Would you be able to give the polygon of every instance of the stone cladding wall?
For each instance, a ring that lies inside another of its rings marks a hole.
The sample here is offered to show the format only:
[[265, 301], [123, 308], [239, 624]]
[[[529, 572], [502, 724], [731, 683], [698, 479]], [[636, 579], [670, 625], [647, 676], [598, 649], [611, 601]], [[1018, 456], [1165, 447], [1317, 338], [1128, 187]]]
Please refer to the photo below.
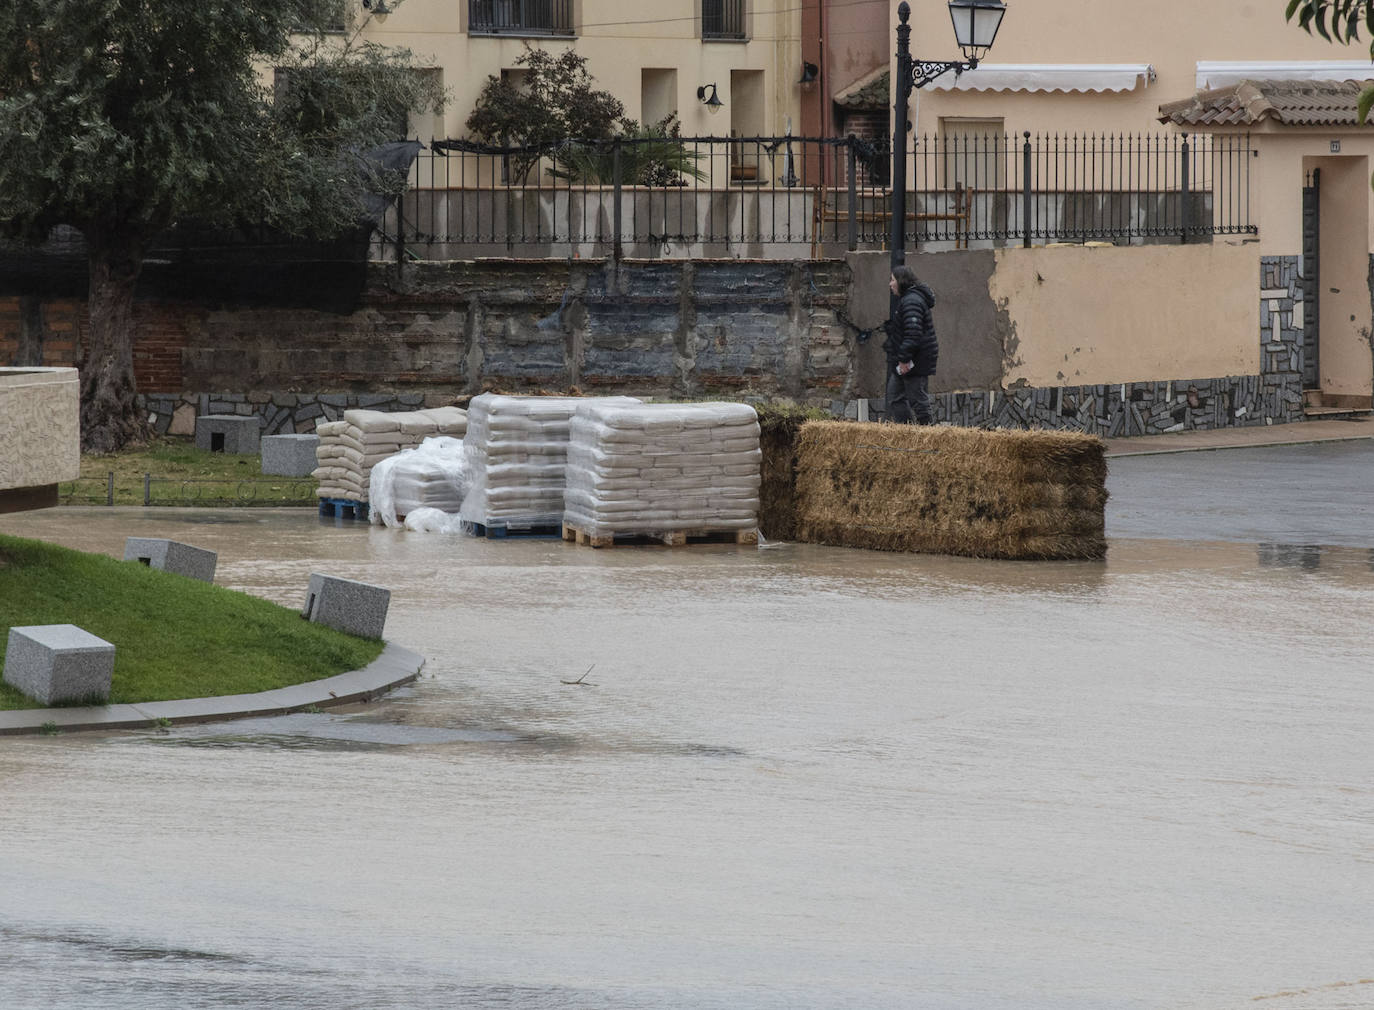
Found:
[[[1303, 369], [1302, 294], [1299, 256], [1260, 257], [1260, 321], [1261, 373], [1254, 375], [1169, 379], [1106, 384], [936, 394], [931, 397], [936, 422], [975, 427], [1050, 428], [1085, 432], [1103, 437], [1137, 436], [1182, 431], [1303, 421], [1302, 373]], [[870, 417], [882, 417], [883, 400], [869, 401]]]

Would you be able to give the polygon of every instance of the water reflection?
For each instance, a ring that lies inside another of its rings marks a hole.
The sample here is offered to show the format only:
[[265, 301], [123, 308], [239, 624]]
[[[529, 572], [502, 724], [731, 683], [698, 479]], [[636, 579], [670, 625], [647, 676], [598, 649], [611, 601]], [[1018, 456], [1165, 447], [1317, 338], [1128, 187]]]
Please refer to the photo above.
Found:
[[[595, 550], [550, 542], [493, 542], [316, 523], [314, 515], [280, 510], [238, 523], [198, 523], [175, 538], [219, 552], [218, 581], [296, 607], [312, 570], [390, 587], [387, 636], [425, 654], [424, 676], [383, 703], [341, 711], [147, 732], [5, 739], [0, 780], [0, 1006], [47, 1008], [316, 1007], [936, 1008], [940, 1010], [1230, 1008], [1369, 975], [1374, 806], [1367, 770], [1374, 560], [1366, 546], [1309, 550], [1305, 543], [1114, 538], [1106, 562], [1033, 565], [809, 547]], [[0, 529], [122, 557], [124, 537], [168, 530], [169, 513], [101, 509], [0, 517]], [[566, 684], [594, 665], [593, 687]], [[1274, 998], [1283, 1010], [1327, 1005]]]
[[1322, 565], [1323, 547], [1315, 544], [1288, 544], [1262, 543], [1258, 545], [1258, 563], [1264, 567], [1295, 567], [1307, 571], [1314, 571]]

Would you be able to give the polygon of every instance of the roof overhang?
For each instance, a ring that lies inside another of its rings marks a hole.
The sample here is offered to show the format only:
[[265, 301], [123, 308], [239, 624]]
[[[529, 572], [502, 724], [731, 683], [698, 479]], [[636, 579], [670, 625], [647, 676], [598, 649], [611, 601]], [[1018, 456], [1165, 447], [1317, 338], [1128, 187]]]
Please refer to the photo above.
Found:
[[931, 89], [953, 91], [1102, 92], [1117, 92], [1132, 91], [1142, 84], [1147, 85], [1155, 80], [1155, 72], [1151, 64], [996, 64], [982, 63], [978, 68], [958, 75], [947, 73], [930, 84]]
[[1247, 80], [1331, 81], [1352, 80], [1364, 80], [1374, 77], [1374, 63], [1367, 59], [1340, 61], [1196, 61], [1196, 87], [1198, 91], [1215, 90], [1232, 86]]
[[1266, 80], [1244, 80], [1226, 87], [1200, 91], [1190, 98], [1163, 104], [1159, 107], [1159, 121], [1192, 130], [1260, 129], [1268, 132], [1278, 128], [1369, 129], [1373, 124], [1362, 124], [1357, 113], [1362, 91], [1373, 82], [1350, 80]]

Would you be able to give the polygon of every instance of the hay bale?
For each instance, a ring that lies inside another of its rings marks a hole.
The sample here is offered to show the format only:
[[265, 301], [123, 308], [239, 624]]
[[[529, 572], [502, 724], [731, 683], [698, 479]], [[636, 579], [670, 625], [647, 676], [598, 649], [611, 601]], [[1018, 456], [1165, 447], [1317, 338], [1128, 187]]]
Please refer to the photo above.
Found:
[[1052, 431], [1015, 431], [811, 421], [802, 426], [797, 444], [796, 535], [799, 540], [843, 546], [1006, 559], [1098, 559], [1105, 556], [1106, 459], [1104, 442], [1094, 436]]
[[829, 419], [832, 415], [817, 408], [806, 408], [787, 402], [774, 402], [756, 406], [760, 428], [760, 448], [762, 452], [759, 515], [760, 530], [766, 538], [774, 540], [796, 540], [796, 497], [797, 445], [803, 424], [810, 420]]

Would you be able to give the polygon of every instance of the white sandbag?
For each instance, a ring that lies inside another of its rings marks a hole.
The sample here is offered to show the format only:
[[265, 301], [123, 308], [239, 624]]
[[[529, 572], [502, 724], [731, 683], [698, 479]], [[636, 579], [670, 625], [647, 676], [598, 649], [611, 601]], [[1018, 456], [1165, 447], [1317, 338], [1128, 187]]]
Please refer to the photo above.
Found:
[[516, 397], [482, 393], [469, 403], [464, 441], [469, 488], [460, 513], [466, 521], [487, 525], [555, 526], [561, 522], [570, 420], [577, 409], [589, 403], [639, 403], [635, 398]]
[[565, 523], [591, 536], [619, 533], [653, 535], [679, 531], [751, 529], [757, 527], [761, 457], [757, 414], [747, 404], [709, 403], [705, 404], [591, 404], [579, 409], [571, 421], [565, 492]]

